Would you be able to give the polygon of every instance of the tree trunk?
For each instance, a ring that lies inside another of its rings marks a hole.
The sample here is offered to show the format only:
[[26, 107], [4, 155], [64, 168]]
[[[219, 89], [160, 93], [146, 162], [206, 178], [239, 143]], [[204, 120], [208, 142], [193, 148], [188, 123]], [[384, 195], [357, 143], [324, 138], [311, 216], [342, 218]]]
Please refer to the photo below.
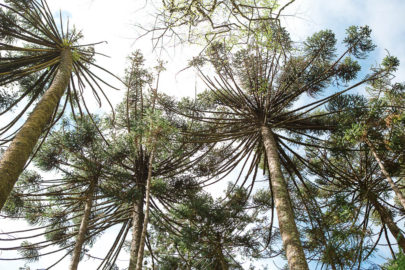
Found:
[[130, 262], [128, 270], [134, 270], [136, 269], [136, 265], [139, 248], [140, 244], [142, 228], [143, 228], [144, 215], [143, 210], [145, 193], [145, 189], [142, 182], [142, 185], [138, 185], [141, 191], [141, 195], [139, 199], [134, 203], [134, 207], [132, 220], [133, 224], [132, 229], [132, 235], [130, 253]]
[[287, 186], [281, 170], [281, 167], [276, 144], [274, 137], [270, 128], [263, 126], [261, 132], [269, 167], [271, 183], [273, 188], [274, 200], [277, 213], [279, 226], [284, 248], [285, 249], [289, 267], [292, 270], [306, 270], [308, 267], [299, 236], [294, 217], [293, 211]]
[[0, 211], [6, 201], [24, 167], [36, 144], [40, 136], [49, 123], [58, 103], [68, 86], [71, 75], [73, 61], [70, 49], [64, 49], [61, 53], [61, 57], [59, 69], [51, 85], [42, 97], [40, 101], [21, 128], [4, 154], [0, 162]]
[[378, 201], [377, 197], [374, 193], [370, 192], [368, 197], [370, 201], [379, 215], [381, 219], [382, 223], [386, 224], [392, 235], [393, 235], [397, 242], [399, 246], [405, 253], [405, 240], [404, 236], [401, 231], [397, 225], [394, 221], [391, 214], [387, 208], [385, 207], [379, 202]]
[[222, 249], [220, 245], [218, 248], [218, 254], [222, 270], [227, 270], [229, 269], [228, 264], [225, 259], [225, 257], [222, 251]]
[[379, 156], [378, 155], [376, 150], [373, 144], [367, 139], [365, 139], [366, 144], [368, 145], [381, 170], [383, 174], [386, 178], [389, 184], [399, 200], [404, 210], [405, 210], [405, 197], [404, 195], [392, 179], [389, 174], [386, 170]]
[[152, 149], [149, 159], [148, 172], [147, 183], [146, 185], [145, 212], [142, 231], [139, 247], [136, 265], [136, 270], [142, 270], [142, 266], [144, 253], [144, 249], [146, 237], [148, 223], [149, 219], [150, 201], [150, 193], [152, 174], [153, 160], [154, 158], [155, 146], [153, 146]]
[[70, 268], [68, 269], [73, 270], [77, 270], [83, 245], [85, 240], [85, 236], [87, 231], [91, 209], [93, 204], [93, 200], [95, 187], [97, 183], [97, 180], [92, 180], [90, 184], [89, 189], [87, 193], [86, 200], [83, 217], [82, 218], [77, 237], [75, 247], [73, 251]]

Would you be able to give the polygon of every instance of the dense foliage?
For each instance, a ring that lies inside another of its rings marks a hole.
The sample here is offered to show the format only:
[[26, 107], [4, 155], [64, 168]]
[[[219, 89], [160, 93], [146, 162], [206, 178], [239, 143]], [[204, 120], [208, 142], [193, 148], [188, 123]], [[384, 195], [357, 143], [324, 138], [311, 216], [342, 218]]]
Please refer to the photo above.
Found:
[[[202, 1], [161, 1], [153, 29], [142, 28], [148, 33], [152, 31], [154, 46], [164, 47], [167, 39], [204, 46], [188, 64], [204, 80], [206, 89], [193, 97], [178, 99], [163, 93], [160, 78], [165, 72], [165, 63], [159, 60], [154, 68], [148, 67], [140, 50], [129, 55], [124, 77], [120, 79], [124, 95], [120, 103], [111, 105], [111, 113], [90, 112], [84, 89], [89, 88], [101, 106], [102, 95], [107, 100], [110, 82], [93, 71], [94, 68], [111, 73], [95, 63], [94, 44], [80, 45], [81, 33], [55, 18], [44, 0], [7, 1], [0, 3], [0, 115], [12, 116], [0, 129], [1, 142], [7, 149], [1, 150], [0, 179], [1, 218], [23, 220], [28, 224], [25, 228], [0, 233], [0, 261], [24, 260], [28, 263], [39, 262], [44, 255], [55, 261], [47, 269], [70, 260], [69, 269], [78, 269], [83, 258], [96, 260], [95, 269], [119, 269], [119, 258], [126, 256], [126, 269], [252, 269], [267, 259], [280, 258], [286, 262], [285, 269], [375, 269], [374, 256], [385, 248], [393, 257], [380, 265], [387, 270], [404, 269], [405, 167], [405, 84], [393, 81], [400, 61], [389, 54], [378, 64], [368, 67], [361, 60], [367, 59], [375, 48], [369, 27], [350, 26], [340, 47], [332, 30], [320, 30], [300, 43], [294, 42], [280, 21], [284, 9], [295, 1], [281, 5], [279, 1]], [[113, 236], [113, 241], [105, 245], [106, 254], [94, 254], [92, 248], [106, 235]], [[225, 181], [229, 182], [222, 195], [217, 187]], [[23, 126], [17, 125], [34, 106]], [[366, 89], [366, 95], [355, 93], [359, 89]]]

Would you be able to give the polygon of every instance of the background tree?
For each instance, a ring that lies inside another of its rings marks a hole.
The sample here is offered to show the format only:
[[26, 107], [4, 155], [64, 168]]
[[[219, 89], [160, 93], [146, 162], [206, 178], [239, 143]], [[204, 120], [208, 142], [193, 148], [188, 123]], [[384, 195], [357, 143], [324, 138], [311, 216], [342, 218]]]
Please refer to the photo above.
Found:
[[[377, 101], [374, 97], [370, 97], [370, 101], [360, 95], [343, 95], [333, 98], [327, 107], [327, 111], [338, 112], [331, 117], [336, 118], [338, 124], [329, 141], [324, 140], [322, 149], [308, 148], [309, 171], [316, 176], [316, 181], [311, 184], [313, 192], [312, 196], [319, 198], [319, 204], [323, 206], [324, 226], [332, 238], [331, 249], [342, 255], [337, 256], [340, 265], [345, 265], [349, 268], [358, 267], [370, 257], [384, 233], [387, 242], [392, 251], [390, 240], [387, 233], [387, 227], [397, 241], [399, 246], [403, 245], [403, 233], [398, 225], [395, 217], [401, 214], [401, 209], [389, 202], [392, 194], [378, 163], [368, 145], [362, 140], [357, 139], [365, 134], [358, 128], [364, 122], [368, 122], [381, 131], [381, 126], [377, 120], [378, 116], [400, 108], [384, 102], [383, 96], [381, 101]], [[391, 170], [397, 174], [401, 166], [398, 156], [395, 152], [385, 151], [385, 156], [389, 162]], [[322, 247], [315, 235], [319, 235], [320, 228], [315, 228], [313, 241], [319, 243], [314, 246]], [[371, 110], [375, 114], [372, 122], [370, 118]], [[383, 142], [388, 145], [393, 144], [388, 139]], [[331, 257], [324, 254], [324, 258], [333, 261]], [[313, 140], [309, 140], [307, 144], [314, 144]], [[376, 108], [375, 103], [383, 105]], [[354, 125], [352, 119], [358, 120]], [[302, 159], [303, 164], [308, 162]]]
[[[314, 184], [318, 192], [319, 203], [323, 206], [324, 228], [330, 235], [330, 247], [337, 254], [338, 264], [348, 269], [361, 266], [372, 255], [382, 236], [384, 234], [389, 245], [391, 244], [387, 234], [387, 227], [401, 247], [404, 243], [403, 233], [393, 217], [401, 213], [397, 209], [393, 209], [389, 201], [389, 192], [388, 186], [379, 173], [378, 165], [365, 145], [356, 151], [345, 150], [341, 151], [312, 151], [310, 155], [313, 166], [312, 170], [316, 173], [316, 180]], [[329, 264], [334, 260], [324, 252], [323, 261]], [[323, 249], [316, 238], [317, 231], [313, 231], [313, 243]]]
[[[31, 235], [19, 236], [19, 231], [6, 233], [10, 236], [15, 235], [13, 239], [7, 240], [20, 241], [24, 239], [29, 239], [44, 235], [45, 240], [32, 244], [41, 256], [65, 251], [57, 263], [68, 255], [72, 255], [70, 269], [76, 269], [80, 259], [86, 252], [85, 246], [91, 246], [94, 242], [96, 237], [110, 227], [129, 219], [129, 210], [115, 202], [109, 197], [102, 193], [100, 187], [107, 180], [105, 176], [108, 172], [108, 161], [103, 150], [105, 146], [101, 136], [89, 117], [84, 117], [70, 120], [65, 119], [59, 129], [52, 132], [47, 141], [38, 153], [35, 161], [36, 165], [46, 171], [55, 171], [60, 178], [47, 180], [43, 180], [36, 174], [31, 173], [18, 181], [16, 189], [9, 198], [4, 208], [5, 212], [12, 216], [23, 217], [33, 225], [40, 225], [31, 230]], [[57, 245], [53, 250], [39, 253], [43, 249], [52, 245]], [[43, 234], [39, 231], [44, 229]]]
[[235, 187], [231, 193], [227, 192], [226, 198], [219, 198], [215, 200], [208, 194], [201, 191], [195, 194], [182, 204], [178, 204], [170, 210], [168, 218], [176, 221], [173, 227], [162, 226], [161, 222], [153, 222], [154, 230], [150, 237], [151, 246], [153, 251], [150, 255], [150, 262], [160, 269], [208, 269], [242, 269], [239, 257], [243, 254], [248, 258], [259, 258], [263, 239], [259, 233], [260, 229], [265, 223], [264, 212], [268, 211], [268, 204], [272, 203], [269, 197], [261, 201], [248, 202], [248, 190]]
[[[350, 127], [346, 132], [346, 139], [351, 140], [359, 139], [367, 144], [371, 152], [378, 164], [381, 172], [386, 179], [401, 205], [405, 210], [405, 196], [401, 188], [399, 179], [395, 182], [393, 177], [403, 176], [403, 172], [404, 152], [405, 132], [404, 134], [405, 120], [405, 112], [403, 106], [405, 99], [405, 84], [391, 82], [390, 78], [384, 78], [372, 81], [368, 91], [371, 96], [368, 103], [369, 108], [367, 113], [360, 122]], [[392, 58], [390, 61], [386, 60], [383, 64], [391, 68], [395, 71], [399, 64], [398, 59]]]
[[213, 42], [226, 39], [228, 44], [235, 44], [247, 43], [254, 35], [258, 28], [270, 30], [273, 24], [279, 24], [279, 19], [282, 15], [282, 11], [295, 1], [293, 0], [283, 4], [276, 0], [264, 1], [241, 0], [235, 1], [224, 0], [206, 1], [199, 0], [191, 1], [165, 0], [157, 4], [157, 8], [154, 20], [149, 28], [143, 24], [138, 24], [137, 27], [141, 30], [142, 36], [152, 34], [151, 39], [154, 48], [159, 48], [164, 49], [166, 45], [172, 43], [176, 44], [179, 43], [198, 44], [206, 48]]

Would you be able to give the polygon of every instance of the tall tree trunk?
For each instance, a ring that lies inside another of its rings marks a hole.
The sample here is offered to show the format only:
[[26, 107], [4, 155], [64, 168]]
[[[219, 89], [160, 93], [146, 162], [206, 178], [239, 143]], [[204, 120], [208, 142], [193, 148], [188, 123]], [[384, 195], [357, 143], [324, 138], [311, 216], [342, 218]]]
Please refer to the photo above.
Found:
[[51, 85], [42, 97], [40, 101], [21, 128], [4, 154], [0, 162], [0, 211], [3, 206], [14, 186], [37, 142], [40, 136], [49, 123], [59, 101], [67, 88], [71, 75], [73, 59], [70, 49], [64, 49], [61, 53], [61, 57], [59, 69]]
[[308, 267], [299, 236], [299, 235], [294, 218], [294, 215], [288, 190], [287, 185], [282, 173], [277, 147], [272, 131], [266, 126], [262, 126], [261, 132], [270, 171], [270, 177], [273, 190], [275, 206], [277, 213], [279, 226], [284, 248], [285, 249], [289, 267], [292, 270], [306, 270]]
[[378, 201], [377, 196], [372, 192], [370, 192], [368, 197], [370, 201], [379, 215], [381, 219], [382, 223], [386, 224], [392, 235], [393, 235], [401, 249], [405, 252], [405, 239], [400, 229], [394, 221], [391, 214], [388, 209], [379, 202]]
[[140, 243], [142, 230], [143, 226], [144, 216], [143, 208], [144, 204], [145, 192], [144, 182], [143, 184], [138, 185], [141, 191], [141, 195], [139, 199], [134, 203], [133, 215], [132, 220], [132, 235], [130, 251], [130, 261], [128, 270], [135, 270]]
[[91, 209], [93, 204], [93, 200], [95, 187], [97, 184], [97, 179], [93, 179], [90, 184], [89, 189], [87, 193], [85, 206], [84, 209], [84, 213], [81, 222], [76, 240], [75, 248], [74, 248], [71, 261], [70, 270], [77, 270], [83, 245], [85, 240], [85, 236], [87, 231]]
[[217, 251], [222, 270], [228, 270], [229, 268], [228, 263], [227, 263], [224, 255], [222, 251], [222, 247], [223, 246], [219, 245]]
[[405, 210], [405, 197], [404, 195], [395, 183], [389, 174], [386, 170], [373, 144], [366, 138], [365, 141], [366, 143], [369, 147], [381, 170], [383, 174], [386, 178], [389, 184], [399, 200], [404, 210]]
[[147, 183], [146, 185], [145, 212], [142, 231], [139, 247], [136, 265], [136, 270], [142, 270], [142, 266], [144, 254], [144, 249], [146, 237], [148, 223], [149, 219], [150, 203], [150, 193], [152, 174], [153, 161], [154, 157], [155, 149], [154, 143], [152, 143], [152, 150], [150, 154], [149, 160], [148, 171]]

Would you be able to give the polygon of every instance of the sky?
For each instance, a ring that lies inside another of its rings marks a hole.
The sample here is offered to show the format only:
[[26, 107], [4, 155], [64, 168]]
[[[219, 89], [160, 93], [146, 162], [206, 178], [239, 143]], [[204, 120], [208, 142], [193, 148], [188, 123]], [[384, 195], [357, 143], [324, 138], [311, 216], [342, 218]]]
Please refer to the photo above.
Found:
[[[118, 1], [102, 0], [48, 0], [52, 11], [62, 10], [64, 16], [69, 17], [69, 22], [83, 31], [85, 43], [90, 42], [107, 41], [95, 49], [111, 57], [99, 57], [96, 62], [122, 77], [127, 63], [127, 56], [136, 49], [140, 49], [144, 54], [147, 61], [147, 66], [153, 67], [157, 62], [157, 58], [167, 61], [166, 67], [167, 71], [161, 75], [161, 90], [176, 96], [194, 95], [195, 89], [203, 88], [201, 81], [196, 81], [197, 75], [191, 69], [178, 73], [187, 66], [187, 62], [199, 51], [195, 47], [183, 46], [169, 47], [163, 52], [152, 52], [152, 45], [149, 37], [139, 38], [140, 34], [139, 29], [134, 25], [149, 21], [153, 18], [151, 4], [152, 0], [122, 0]], [[373, 30], [372, 37], [377, 47], [370, 59], [362, 63], [363, 68], [378, 63], [388, 53], [398, 57], [404, 65], [400, 66], [395, 81], [405, 81], [405, 26], [402, 21], [405, 13], [405, 1], [399, 0], [337, 0], [333, 1], [317, 0], [297, 0], [286, 9], [282, 21], [294, 40], [298, 42], [302, 41], [309, 35], [323, 29], [330, 29], [335, 33], [340, 43], [345, 35], [345, 29], [351, 25], [368, 25]], [[115, 233], [106, 233], [100, 239], [92, 250], [92, 254], [104, 254], [105, 246], [109, 245], [115, 237]], [[110, 90], [108, 96], [115, 105], [122, 99], [124, 91], [122, 87], [122, 91]], [[13, 229], [17, 226], [25, 226], [20, 223], [0, 221], [1, 230], [6, 231]], [[18, 269], [23, 263], [15, 263], [0, 261], [0, 269]], [[79, 265], [79, 269], [96, 269], [94, 260], [85, 260]], [[52, 258], [48, 258], [32, 265], [32, 269], [42, 268], [48, 265]], [[279, 259], [272, 262], [262, 262], [268, 265], [271, 270], [276, 266], [281, 267], [284, 263]], [[382, 261], [390, 255], [385, 250], [381, 250], [376, 262]], [[124, 254], [119, 258], [118, 265], [124, 268], [127, 264], [127, 259]], [[108, 107], [98, 108], [94, 101], [91, 110], [97, 111], [108, 111]], [[55, 268], [53, 269], [67, 269], [67, 262]]]

